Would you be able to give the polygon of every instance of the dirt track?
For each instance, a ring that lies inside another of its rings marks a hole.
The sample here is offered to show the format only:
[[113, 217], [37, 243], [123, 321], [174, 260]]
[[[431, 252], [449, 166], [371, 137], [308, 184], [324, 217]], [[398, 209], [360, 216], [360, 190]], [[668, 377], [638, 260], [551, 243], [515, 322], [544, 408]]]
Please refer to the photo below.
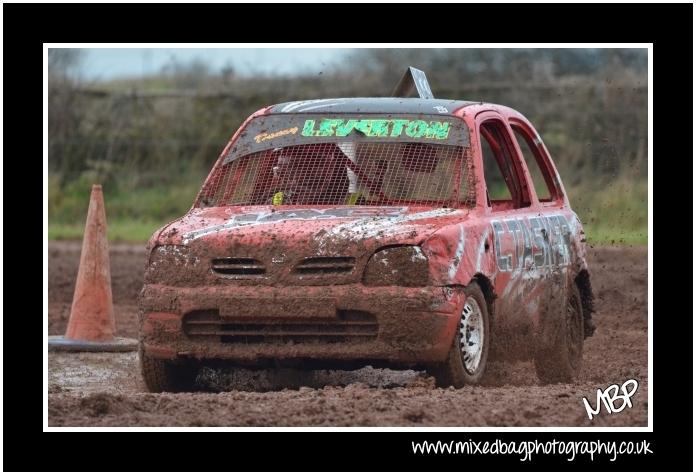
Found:
[[[245, 371], [234, 374], [203, 372], [200, 379], [209, 389], [225, 391], [188, 394], [148, 394], [139, 375], [137, 354], [49, 354], [49, 426], [201, 426], [214, 425], [237, 426], [554, 426], [647, 426], [647, 248], [594, 248], [589, 258], [598, 311], [595, 317], [598, 328], [596, 335], [586, 340], [583, 374], [577, 383], [545, 386], [539, 384], [531, 363], [490, 363], [487, 380], [482, 386], [459, 389], [435, 389], [433, 380], [423, 373], [366, 369], [350, 372], [270, 373]], [[141, 286], [145, 245], [112, 245], [111, 250], [112, 284], [119, 336], [137, 337], [137, 296]], [[49, 247], [49, 334], [62, 334], [66, 328], [79, 259], [80, 243], [50, 242]], [[632, 399], [633, 406], [618, 414], [602, 413], [589, 422], [581, 397], [587, 397], [593, 404], [597, 389], [624, 382], [631, 377], [641, 385]]]

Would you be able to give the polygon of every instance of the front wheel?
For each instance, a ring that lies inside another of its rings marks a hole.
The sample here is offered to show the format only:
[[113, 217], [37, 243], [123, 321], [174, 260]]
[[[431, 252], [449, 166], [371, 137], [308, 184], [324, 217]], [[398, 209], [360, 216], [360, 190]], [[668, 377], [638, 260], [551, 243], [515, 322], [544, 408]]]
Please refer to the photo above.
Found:
[[198, 372], [198, 366], [192, 362], [183, 360], [166, 360], [154, 358], [146, 355], [141, 350], [140, 357], [141, 369], [143, 378], [147, 388], [151, 392], [189, 392], [193, 390]]
[[429, 372], [434, 376], [439, 387], [450, 387], [460, 388], [466, 385], [479, 383], [482, 378], [486, 368], [490, 343], [490, 331], [488, 307], [484, 294], [477, 283], [472, 282], [464, 290], [466, 300], [460, 315], [459, 327], [446, 360], [430, 369]]

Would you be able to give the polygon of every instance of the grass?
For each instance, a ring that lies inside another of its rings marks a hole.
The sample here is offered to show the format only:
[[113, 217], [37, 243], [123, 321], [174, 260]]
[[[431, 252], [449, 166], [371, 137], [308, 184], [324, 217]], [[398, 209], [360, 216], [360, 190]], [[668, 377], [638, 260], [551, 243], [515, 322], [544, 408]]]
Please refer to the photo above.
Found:
[[600, 227], [588, 225], [584, 227], [588, 243], [592, 245], [615, 245], [640, 246], [648, 244], [647, 229], [631, 230], [625, 230], [608, 227]]
[[[196, 175], [187, 181], [141, 185], [104, 183], [103, 190], [108, 221], [139, 222], [165, 222], [182, 215], [191, 207], [203, 180]], [[69, 184], [61, 187], [57, 180], [49, 178], [48, 194], [49, 200], [49, 222], [64, 224], [83, 224], [88, 207], [92, 183], [100, 183], [99, 178], [85, 176]]]
[[[168, 221], [157, 222], [116, 220], [108, 223], [108, 238], [110, 242], [130, 242], [137, 243], [146, 242], [155, 231]], [[84, 224], [71, 224], [49, 223], [48, 230], [48, 240], [80, 240], [83, 238]]]
[[[594, 245], [646, 245], [648, 241], [647, 230], [647, 180], [630, 180], [623, 178], [603, 186], [582, 186], [568, 189], [572, 206], [583, 222], [588, 243]], [[202, 180], [196, 175], [187, 182], [140, 187], [134, 186], [104, 187], [109, 241], [114, 242], [142, 242], [148, 240], [154, 231], [166, 223], [186, 213], [193, 201]], [[82, 239], [91, 183], [88, 179], [61, 188], [56, 181], [49, 179], [49, 222], [48, 239]]]
[[583, 223], [588, 242], [592, 244], [635, 245], [647, 245], [648, 241], [648, 189], [647, 180], [630, 180], [626, 178], [621, 178], [602, 187], [596, 186], [591, 186], [578, 187], [568, 190], [571, 204]]
[[[107, 182], [103, 186], [104, 197], [108, 227], [108, 237], [110, 242], [146, 242], [157, 229], [174, 219], [185, 214], [192, 205], [203, 178], [194, 173], [186, 181], [180, 180], [169, 184], [157, 183], [144, 185], [132, 184], [125, 179], [120, 183], [111, 184]], [[96, 177], [85, 174], [74, 182], [61, 186], [57, 177], [49, 177], [48, 195], [49, 199], [49, 212], [48, 239], [56, 239], [76, 240], [82, 239], [92, 183], [97, 183], [101, 181]]]
[[[640, 229], [636, 230], [625, 230], [608, 227], [586, 225], [585, 230], [588, 243], [594, 245], [647, 245], [647, 230]], [[154, 232], [169, 221], [162, 221], [158, 222], [116, 220], [108, 223], [108, 238], [110, 242], [129, 242], [138, 243], [147, 241]], [[85, 224], [71, 224], [49, 223], [48, 230], [48, 240], [82, 240]]]

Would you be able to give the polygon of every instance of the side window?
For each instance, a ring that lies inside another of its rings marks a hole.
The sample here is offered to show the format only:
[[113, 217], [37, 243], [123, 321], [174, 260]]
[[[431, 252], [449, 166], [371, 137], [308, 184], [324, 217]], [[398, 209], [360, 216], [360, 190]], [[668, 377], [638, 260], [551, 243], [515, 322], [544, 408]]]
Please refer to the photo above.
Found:
[[543, 155], [541, 151], [532, 136], [521, 125], [510, 124], [525, 161], [530, 174], [538, 197], [541, 202], [549, 202], [554, 200], [558, 195], [551, 174], [545, 164]]
[[482, 138], [481, 143], [485, 181], [489, 200], [507, 200], [512, 201], [512, 196], [505, 180], [504, 179], [492, 148], [486, 136], [482, 134]]
[[482, 123], [479, 127], [484, 176], [486, 184], [488, 204], [495, 210], [500, 210], [525, 207], [530, 205], [529, 195], [519, 167], [514, 161], [513, 148], [507, 129], [501, 121], [493, 119]]

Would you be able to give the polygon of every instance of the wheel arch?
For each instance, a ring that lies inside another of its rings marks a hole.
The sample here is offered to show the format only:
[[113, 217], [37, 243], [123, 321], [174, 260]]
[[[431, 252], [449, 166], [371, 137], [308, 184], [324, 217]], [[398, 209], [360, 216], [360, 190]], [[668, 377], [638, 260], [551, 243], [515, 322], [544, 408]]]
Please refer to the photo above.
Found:
[[489, 316], [492, 317], [494, 314], [494, 303], [497, 296], [495, 293], [493, 285], [491, 281], [488, 277], [481, 273], [475, 273], [471, 281], [471, 282], [475, 282], [478, 284], [482, 291], [486, 300], [487, 308]]

